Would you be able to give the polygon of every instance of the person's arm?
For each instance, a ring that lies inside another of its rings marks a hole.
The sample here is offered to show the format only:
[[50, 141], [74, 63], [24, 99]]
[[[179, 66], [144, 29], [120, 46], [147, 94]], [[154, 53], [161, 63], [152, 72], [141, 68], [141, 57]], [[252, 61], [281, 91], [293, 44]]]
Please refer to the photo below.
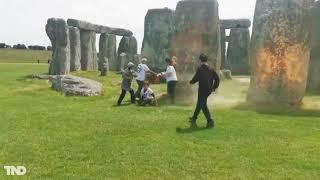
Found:
[[217, 74], [215, 70], [213, 70], [213, 75], [214, 81], [213, 90], [215, 90], [219, 87], [220, 83], [220, 79], [218, 74]]
[[190, 84], [194, 84], [198, 82], [199, 82], [200, 70], [200, 68], [198, 68], [196, 73], [190, 82]]

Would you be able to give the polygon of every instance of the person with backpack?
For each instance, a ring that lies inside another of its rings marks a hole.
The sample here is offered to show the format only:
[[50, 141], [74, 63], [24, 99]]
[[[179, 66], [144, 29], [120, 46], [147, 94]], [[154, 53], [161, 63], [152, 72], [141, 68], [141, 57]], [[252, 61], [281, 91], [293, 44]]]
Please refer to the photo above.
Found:
[[190, 119], [191, 127], [197, 127], [196, 121], [201, 110], [202, 110], [207, 120], [207, 128], [214, 128], [215, 124], [214, 120], [212, 118], [209, 110], [207, 104], [207, 100], [208, 98], [211, 94], [213, 92], [219, 87], [220, 81], [218, 74], [216, 73], [214, 69], [209, 66], [208, 62], [208, 58], [205, 54], [201, 54], [199, 58], [201, 62], [201, 63], [196, 72], [196, 73], [190, 82], [190, 84], [194, 84], [198, 82], [199, 84], [198, 95], [198, 99], [195, 111], [194, 110], [194, 114]]

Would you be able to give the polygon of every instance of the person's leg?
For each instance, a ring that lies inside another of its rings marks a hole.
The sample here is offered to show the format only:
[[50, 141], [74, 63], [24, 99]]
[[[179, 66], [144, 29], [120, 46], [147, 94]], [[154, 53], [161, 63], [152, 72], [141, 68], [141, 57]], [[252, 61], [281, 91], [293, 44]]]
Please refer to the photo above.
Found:
[[171, 103], [174, 104], [175, 104], [175, 100], [176, 96], [175, 98], [176, 94], [176, 87], [177, 83], [178, 82], [174, 81], [172, 83], [172, 90], [171, 94], [172, 92], [171, 99]]
[[138, 90], [136, 91], [135, 96], [140, 99], [141, 97], [141, 91], [143, 87], [144, 82], [142, 81], [136, 80], [138, 85]]
[[202, 110], [207, 120], [207, 127], [209, 128], [213, 128], [214, 126], [214, 121], [211, 116], [210, 112], [207, 105], [207, 97], [205, 100], [204, 106], [203, 104]]
[[135, 101], [135, 94], [133, 89], [130, 90], [131, 99], [131, 103], [135, 103], [136, 99]]
[[168, 95], [170, 99], [171, 104], [174, 104], [175, 102], [175, 90], [176, 82], [174, 81], [170, 81], [169, 83], [168, 81], [167, 87], [168, 91], [167, 89]]
[[196, 121], [200, 113], [201, 109], [202, 109], [205, 102], [205, 99], [202, 97], [204, 96], [198, 95], [198, 98], [196, 107], [192, 118], [191, 119], [192, 123], [196, 123]]
[[122, 102], [126, 94], [126, 91], [124, 90], [122, 90], [122, 92], [118, 100], [118, 104], [119, 106]]

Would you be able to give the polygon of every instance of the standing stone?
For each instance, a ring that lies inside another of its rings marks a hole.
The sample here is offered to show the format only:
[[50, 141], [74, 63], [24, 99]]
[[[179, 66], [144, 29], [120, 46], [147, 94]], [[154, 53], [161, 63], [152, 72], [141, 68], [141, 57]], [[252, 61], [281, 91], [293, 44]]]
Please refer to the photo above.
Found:
[[101, 76], [106, 76], [109, 71], [109, 66], [108, 59], [107, 57], [103, 57], [103, 59], [99, 59], [99, 71], [101, 72]]
[[165, 70], [166, 66], [165, 58], [170, 57], [170, 52], [172, 39], [174, 34], [174, 11], [165, 7], [164, 9], [153, 9], [149, 10], [145, 18], [145, 23], [144, 38], [142, 48], [142, 55], [148, 59], [148, 63], [151, 68], [155, 70]]
[[311, 33], [312, 39], [312, 48], [311, 53], [310, 64], [308, 80], [307, 88], [309, 92], [316, 93], [320, 93], [320, 32], [320, 20], [319, 22], [320, 14], [320, 2], [318, 1], [317, 1], [314, 6], [311, 10], [312, 16], [312, 29]]
[[175, 22], [176, 26], [172, 49], [173, 51], [173, 55], [177, 56], [178, 60], [180, 74], [188, 72], [193, 73], [194, 66], [197, 66], [197, 60], [200, 54], [203, 53], [207, 54], [209, 58], [210, 64], [214, 66], [218, 70], [220, 70], [221, 62], [221, 39], [219, 20], [218, 2], [215, 0], [185, 0], [179, 2], [176, 9], [175, 16]]
[[96, 33], [93, 31], [82, 30], [80, 31], [81, 45], [81, 68], [83, 71], [87, 71], [98, 70], [98, 60], [96, 48]]
[[223, 69], [227, 69], [229, 68], [228, 64], [226, 60], [226, 41], [227, 43], [226, 38], [226, 30], [221, 28], [221, 68]]
[[119, 56], [119, 62], [118, 71], [124, 70], [126, 65], [128, 64], [129, 60], [128, 55], [125, 53], [121, 53]]
[[227, 54], [227, 59], [230, 64], [230, 69], [233, 75], [248, 75], [250, 74], [249, 61], [249, 50], [250, 36], [250, 32], [248, 28], [233, 28], [230, 33], [228, 49]]
[[69, 73], [70, 71], [70, 47], [69, 34], [69, 30], [66, 21], [62, 19], [49, 18], [47, 22], [46, 28], [46, 32], [48, 36], [51, 41], [53, 49], [52, 58], [49, 69], [49, 75], [64, 75]]
[[77, 71], [81, 69], [81, 62], [80, 64], [81, 56], [81, 48], [80, 35], [80, 31], [78, 28], [74, 27], [69, 27], [69, 31], [70, 45], [70, 71]]
[[116, 36], [111, 34], [102, 34], [100, 35], [99, 46], [99, 61], [104, 61], [105, 57], [106, 58], [108, 59], [109, 69], [114, 71], [117, 70], [117, 61], [116, 44], [117, 46]]
[[[137, 41], [135, 37], [134, 36], [128, 37], [124, 36], [121, 40], [119, 44], [118, 51], [118, 61], [122, 60], [120, 55], [123, 53], [125, 53], [127, 58], [127, 62], [126, 63], [135, 61], [134, 60], [134, 55], [138, 54], [137, 53]], [[121, 67], [119, 62], [118, 67], [118, 71], [120, 66]]]
[[310, 53], [310, 16], [308, 8], [310, 7], [312, 1], [308, 0], [257, 0], [255, 13], [250, 55], [252, 74], [250, 88], [248, 95], [248, 102], [256, 104], [261, 104], [294, 105], [300, 105], [305, 93], [307, 78]]

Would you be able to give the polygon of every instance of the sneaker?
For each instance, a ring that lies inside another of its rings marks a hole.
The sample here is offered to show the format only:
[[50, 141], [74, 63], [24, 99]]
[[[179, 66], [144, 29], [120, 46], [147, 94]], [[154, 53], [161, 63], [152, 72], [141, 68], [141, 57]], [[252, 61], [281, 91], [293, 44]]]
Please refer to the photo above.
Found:
[[207, 128], [211, 129], [215, 127], [215, 122], [213, 121], [211, 121], [207, 123]]
[[197, 128], [198, 127], [196, 123], [196, 118], [191, 117], [189, 118], [190, 128]]

